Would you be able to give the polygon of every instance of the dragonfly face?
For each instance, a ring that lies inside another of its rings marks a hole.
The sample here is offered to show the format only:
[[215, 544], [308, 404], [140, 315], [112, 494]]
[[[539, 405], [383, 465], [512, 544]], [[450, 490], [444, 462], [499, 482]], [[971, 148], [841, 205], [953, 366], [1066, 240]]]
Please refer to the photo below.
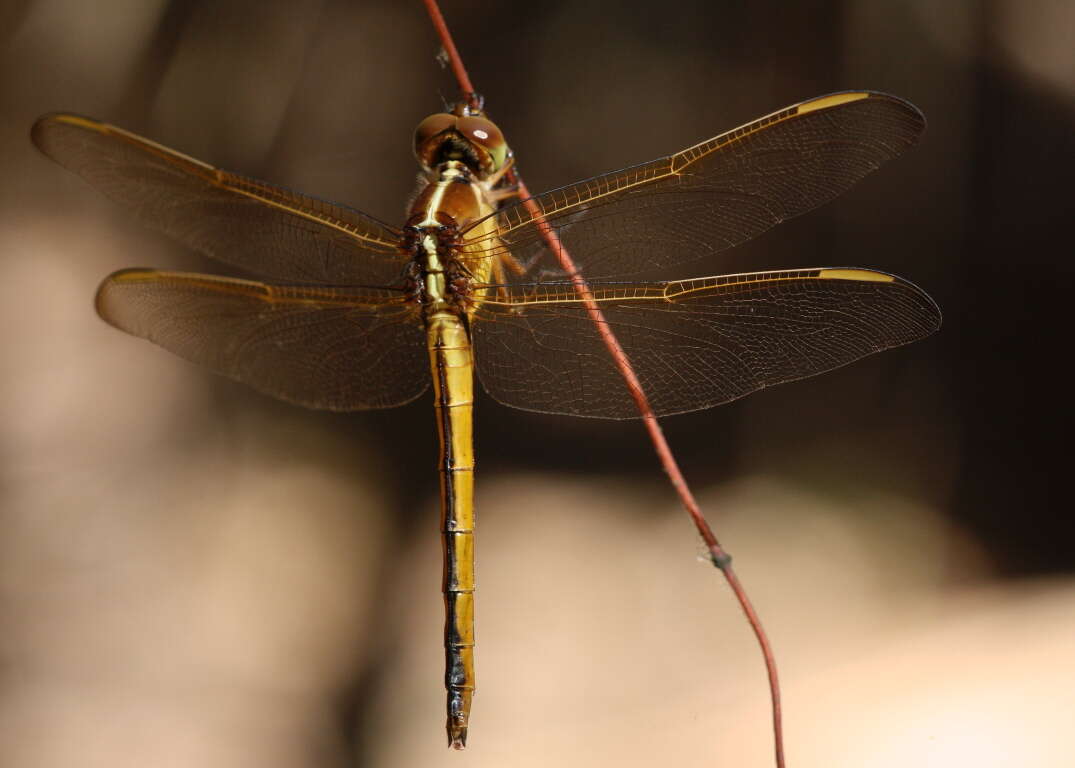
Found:
[[[31, 137], [40, 150], [134, 212], [137, 218], [225, 264], [264, 276], [262, 281], [134, 268], [110, 275], [98, 289], [97, 310], [108, 323], [273, 396], [308, 407], [342, 410], [385, 408], [411, 402], [432, 385], [440, 451], [449, 743], [465, 745], [473, 686], [473, 371], [495, 400], [526, 410], [606, 418], [639, 416], [617, 366], [607, 353], [602, 332], [614, 333], [657, 415], [676, 414], [725, 403], [767, 386], [813, 375], [928, 335], [940, 327], [940, 310], [920, 288], [891, 274], [851, 267], [781, 270], [674, 280], [640, 281], [634, 276], [712, 256], [831, 199], [917, 141], [926, 123], [914, 105], [885, 94], [861, 91], [832, 94], [796, 104], [672, 155], [547, 192], [522, 204], [497, 186], [512, 159], [496, 125], [464, 108], [426, 118], [415, 133], [414, 151], [427, 177], [401, 229], [358, 211], [215, 168], [116, 127], [74, 115], [46, 115], [35, 124]], [[568, 279], [546, 234], [551, 230], [571, 253], [589, 287], [586, 302]], [[591, 303], [602, 310], [596, 328]]]
[[415, 132], [414, 143], [414, 153], [423, 169], [428, 172], [445, 161], [455, 160], [464, 162], [480, 180], [485, 180], [504, 167], [510, 154], [505, 139], [497, 126], [479, 113], [461, 104], [451, 113], [440, 113], [432, 115], [421, 122]]

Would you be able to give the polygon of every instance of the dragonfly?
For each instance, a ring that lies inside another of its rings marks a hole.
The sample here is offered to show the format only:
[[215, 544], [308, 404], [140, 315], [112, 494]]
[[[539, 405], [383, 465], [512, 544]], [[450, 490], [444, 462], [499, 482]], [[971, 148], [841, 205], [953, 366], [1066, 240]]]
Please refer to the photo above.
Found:
[[[912, 103], [877, 91], [833, 93], [793, 105], [671, 155], [562, 187], [522, 201], [506, 176], [515, 159], [502, 133], [481, 109], [462, 104], [422, 120], [414, 135], [413, 150], [423, 173], [403, 226], [393, 226], [357, 210], [214, 167], [115, 126], [72, 114], [46, 114], [32, 128], [32, 141], [48, 156], [133, 212], [135, 218], [207, 256], [261, 279], [134, 268], [105, 277], [96, 294], [96, 311], [107, 323], [274, 397], [311, 408], [348, 411], [402, 406], [431, 388], [439, 445], [448, 743], [459, 750], [466, 745], [474, 686], [474, 375], [496, 401], [523, 410], [612, 419], [638, 418], [635, 402], [601, 334], [613, 332], [658, 417], [724, 404], [765, 387], [834, 369], [872, 353], [921, 339], [940, 327], [941, 312], [924, 290], [894, 275], [858, 267], [829, 267], [654, 280], [639, 277], [713, 256], [828, 201], [918, 141], [926, 122]], [[580, 274], [601, 317], [595, 318], [576, 283]], [[568, 275], [558, 250], [568, 249], [580, 272]]]

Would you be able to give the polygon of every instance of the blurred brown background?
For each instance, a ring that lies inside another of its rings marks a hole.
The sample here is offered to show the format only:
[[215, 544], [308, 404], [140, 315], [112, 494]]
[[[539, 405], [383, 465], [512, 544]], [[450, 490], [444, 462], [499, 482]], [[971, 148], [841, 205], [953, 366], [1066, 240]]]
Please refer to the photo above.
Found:
[[[454, 755], [443, 748], [435, 439], [429, 400], [394, 411], [340, 416], [292, 409], [201, 371], [99, 322], [90, 303], [99, 279], [121, 266], [214, 268], [149, 231], [31, 148], [27, 131], [42, 112], [77, 111], [116, 123], [209, 162], [349, 204], [396, 223], [415, 176], [408, 145], [414, 125], [455, 93], [420, 3], [262, 0], [9, 0], [0, 7], [0, 335], [0, 766], [22, 766], [585, 765], [770, 765], [765, 677], [749, 632], [723, 582], [706, 564], [637, 424], [536, 416], [480, 400], [478, 683], [470, 750]], [[792, 766], [1056, 766], [1070, 758], [1075, 697], [1075, 556], [1065, 482], [1070, 458], [1064, 360], [1071, 279], [1075, 103], [1075, 6], [1065, 0], [560, 2], [444, 2], [462, 54], [535, 191], [668, 153], [800, 99], [847, 88], [883, 89], [914, 101], [930, 120], [924, 143], [835, 202], [691, 273], [848, 264], [897, 272], [927, 289], [946, 312], [943, 331], [928, 340], [710, 411], [668, 419], [665, 431], [768, 625], [782, 665]]]

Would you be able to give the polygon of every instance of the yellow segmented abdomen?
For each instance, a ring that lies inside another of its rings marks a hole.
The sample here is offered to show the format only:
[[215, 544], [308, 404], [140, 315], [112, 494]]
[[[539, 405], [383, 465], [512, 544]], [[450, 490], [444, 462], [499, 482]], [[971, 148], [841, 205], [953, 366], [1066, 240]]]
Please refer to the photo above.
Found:
[[444, 555], [443, 586], [446, 615], [444, 637], [446, 661], [445, 685], [447, 690], [447, 728], [450, 745], [458, 749], [465, 747], [471, 702], [475, 689], [473, 656], [474, 640], [474, 590], [473, 423], [473, 371], [471, 345], [463, 320], [450, 311], [432, 313], [427, 320], [428, 346], [433, 380], [438, 431], [440, 440], [441, 527]]

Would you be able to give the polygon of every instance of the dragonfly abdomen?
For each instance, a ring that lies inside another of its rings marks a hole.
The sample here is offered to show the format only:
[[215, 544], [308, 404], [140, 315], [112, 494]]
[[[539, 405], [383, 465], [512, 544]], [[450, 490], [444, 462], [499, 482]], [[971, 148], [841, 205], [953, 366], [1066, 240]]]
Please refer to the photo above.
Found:
[[427, 318], [428, 345], [434, 389], [437, 425], [440, 441], [441, 526], [444, 560], [442, 585], [446, 614], [444, 636], [446, 663], [445, 684], [447, 691], [447, 729], [450, 745], [459, 749], [465, 747], [471, 702], [475, 688], [473, 655], [474, 641], [474, 577], [473, 436], [473, 371], [471, 345], [463, 320], [452, 311], [432, 312]]

